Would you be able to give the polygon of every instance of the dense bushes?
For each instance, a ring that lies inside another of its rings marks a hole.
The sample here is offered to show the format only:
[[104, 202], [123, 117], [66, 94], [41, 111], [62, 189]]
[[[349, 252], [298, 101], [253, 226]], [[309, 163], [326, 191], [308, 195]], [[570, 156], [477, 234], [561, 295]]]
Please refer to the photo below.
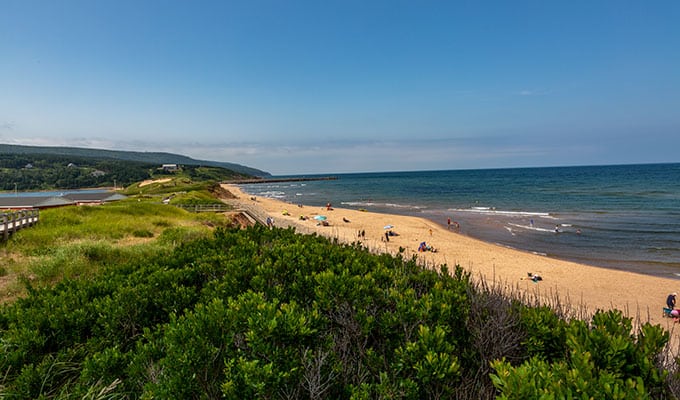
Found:
[[0, 389], [6, 398], [147, 398], [390, 399], [489, 398], [499, 395], [504, 398], [575, 397], [603, 398], [664, 397], [666, 374], [657, 367], [657, 358], [669, 337], [657, 327], [644, 326], [638, 336], [631, 335], [631, 321], [617, 312], [598, 313], [591, 322], [560, 320], [549, 308], [529, 308], [503, 296], [478, 290], [461, 269], [434, 271], [421, 269], [415, 259], [370, 254], [359, 246], [342, 246], [319, 237], [297, 235], [291, 230], [255, 228], [243, 231], [219, 229], [212, 239], [197, 239], [176, 249], [170, 256], [163, 255], [135, 264], [112, 266], [92, 280], [66, 280], [51, 289], [32, 290], [29, 296], [3, 308], [0, 314]]

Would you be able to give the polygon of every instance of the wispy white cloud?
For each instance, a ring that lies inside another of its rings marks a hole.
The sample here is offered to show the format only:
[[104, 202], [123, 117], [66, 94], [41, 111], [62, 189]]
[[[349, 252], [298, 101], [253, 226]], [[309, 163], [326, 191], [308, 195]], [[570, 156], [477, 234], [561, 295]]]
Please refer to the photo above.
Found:
[[549, 94], [549, 91], [544, 89], [532, 90], [534, 89], [525, 89], [516, 93], [517, 95], [524, 96], [541, 96]]
[[270, 172], [275, 175], [354, 172], [461, 169], [585, 164], [589, 161], [574, 158], [574, 154], [591, 155], [598, 151], [598, 147], [586, 148], [580, 145], [556, 142], [512, 135], [454, 137], [452, 138], [428, 139], [420, 137], [405, 139], [374, 140], [368, 139], [323, 141], [289, 142], [279, 141], [257, 142], [215, 141], [211, 142], [191, 141], [186, 142], [142, 140], [73, 139], [33, 138], [9, 143], [16, 144], [50, 146], [70, 146], [102, 149], [176, 153], [196, 159], [236, 163]]

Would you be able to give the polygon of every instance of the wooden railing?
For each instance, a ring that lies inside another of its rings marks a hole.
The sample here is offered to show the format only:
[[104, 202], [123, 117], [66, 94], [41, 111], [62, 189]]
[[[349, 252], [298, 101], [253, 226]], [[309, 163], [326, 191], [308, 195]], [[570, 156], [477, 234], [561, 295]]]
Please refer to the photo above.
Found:
[[222, 203], [215, 204], [208, 204], [188, 205], [184, 205], [180, 204], [175, 206], [191, 212], [226, 212], [232, 209], [227, 205]]
[[32, 226], [38, 222], [39, 218], [39, 209], [31, 209], [29, 210], [7, 211], [0, 214], [2, 218], [0, 225], [0, 233], [2, 240], [8, 240], [9, 235], [25, 227]]

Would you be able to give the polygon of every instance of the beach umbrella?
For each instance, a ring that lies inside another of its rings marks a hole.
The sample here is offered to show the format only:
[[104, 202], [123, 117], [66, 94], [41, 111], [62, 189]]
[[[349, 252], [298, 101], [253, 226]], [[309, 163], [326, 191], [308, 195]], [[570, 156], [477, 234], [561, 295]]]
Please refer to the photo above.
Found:
[[327, 219], [327, 217], [322, 215], [318, 215], [314, 217], [314, 219], [319, 221], [323, 221]]
[[395, 227], [392, 225], [387, 225], [383, 227], [385, 228], [383, 229], [391, 229]]

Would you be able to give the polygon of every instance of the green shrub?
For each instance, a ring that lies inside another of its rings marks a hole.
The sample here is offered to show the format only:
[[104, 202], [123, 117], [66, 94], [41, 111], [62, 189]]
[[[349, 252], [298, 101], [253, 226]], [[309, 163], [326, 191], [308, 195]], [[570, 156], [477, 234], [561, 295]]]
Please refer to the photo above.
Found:
[[[665, 395], [664, 382], [667, 374], [659, 370], [656, 364], [657, 359], [669, 339], [669, 335], [658, 326], [644, 325], [640, 328], [637, 338], [632, 334], [632, 320], [623, 316], [621, 312], [616, 310], [605, 312], [599, 311], [593, 317], [590, 325], [581, 320], [573, 320], [565, 327], [567, 354], [562, 358], [554, 357], [552, 362], [547, 361], [548, 357], [538, 354], [517, 367], [503, 360], [494, 361], [492, 365], [496, 372], [491, 377], [494, 384], [501, 393], [500, 399], [522, 399], [551, 397], [556, 398], [631, 399], [642, 399]], [[548, 334], [542, 337], [552, 337]]]
[[[26, 298], [0, 308], [0, 384], [5, 398], [86, 398], [96, 392], [119, 398], [326, 398], [351, 399], [394, 398], [491, 398], [496, 387], [500, 398], [665, 398], [667, 373], [656, 364], [669, 336], [659, 327], [644, 325], [636, 335], [631, 334], [631, 323], [618, 312], [597, 313], [590, 322], [558, 320], [548, 308], [528, 309], [513, 300], [487, 292], [479, 296], [462, 269], [431, 271], [420, 267], [415, 259], [372, 254], [362, 247], [340, 245], [321, 237], [297, 235], [294, 231], [257, 226], [246, 230], [218, 229], [211, 238], [195, 228], [166, 228], [158, 241], [174, 241], [176, 246], [114, 248], [104, 241], [56, 251], [62, 270], [71, 258], [76, 263], [101, 264], [100, 272], [83, 279], [65, 279], [52, 287], [29, 286]], [[527, 350], [524, 358], [516, 357], [517, 349], [510, 348], [489, 364], [495, 369], [490, 378], [478, 363], [490, 353], [479, 336], [480, 318], [489, 318], [491, 327], [498, 315], [478, 309], [479, 299], [502, 305], [511, 327], [500, 332], [519, 330], [517, 345]], [[501, 358], [512, 353], [514, 364]]]
[[154, 236], [153, 232], [150, 231], [145, 229], [137, 229], [132, 232], [132, 236], [134, 237], [141, 238], [150, 238]]

